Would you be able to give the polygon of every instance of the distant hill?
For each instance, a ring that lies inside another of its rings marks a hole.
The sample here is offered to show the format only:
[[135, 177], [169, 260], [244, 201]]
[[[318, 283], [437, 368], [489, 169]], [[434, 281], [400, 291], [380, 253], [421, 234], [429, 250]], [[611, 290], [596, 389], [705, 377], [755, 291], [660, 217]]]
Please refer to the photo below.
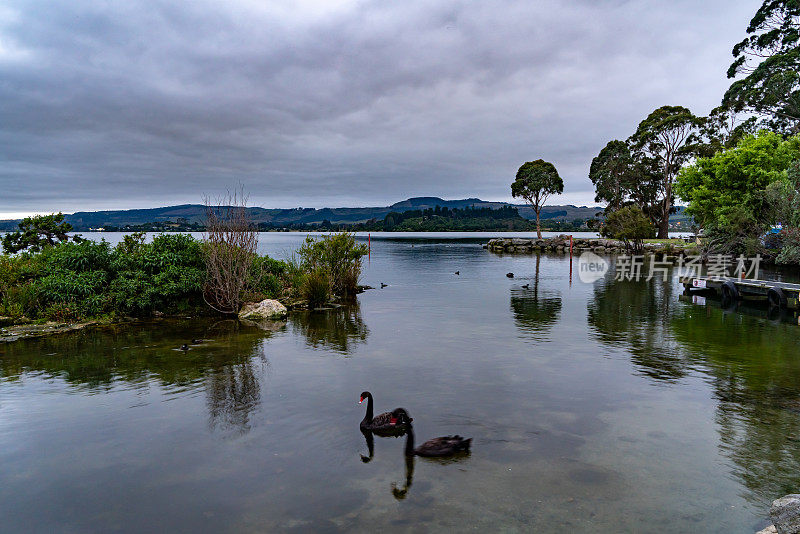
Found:
[[[414, 197], [385, 207], [337, 208], [306, 208], [272, 209], [257, 207], [247, 208], [254, 223], [264, 223], [276, 226], [295, 224], [319, 224], [327, 220], [333, 224], [365, 222], [374, 219], [382, 220], [388, 213], [439, 207], [458, 208], [473, 207], [477, 208], [484, 207], [499, 208], [506, 205], [511, 205], [517, 207], [521, 216], [528, 219], [536, 218], [530, 206], [500, 202], [490, 202], [475, 198], [456, 200], [445, 200], [438, 197]], [[122, 227], [128, 225], [138, 225], [157, 222], [166, 223], [170, 222], [203, 223], [205, 219], [206, 208], [198, 203], [156, 208], [86, 212], [78, 212], [65, 215], [65, 219], [77, 230], [81, 231], [108, 226]], [[567, 205], [544, 206], [541, 218], [561, 221], [592, 218], [602, 208]], [[0, 231], [15, 229], [18, 221], [14, 220], [0, 221]]]

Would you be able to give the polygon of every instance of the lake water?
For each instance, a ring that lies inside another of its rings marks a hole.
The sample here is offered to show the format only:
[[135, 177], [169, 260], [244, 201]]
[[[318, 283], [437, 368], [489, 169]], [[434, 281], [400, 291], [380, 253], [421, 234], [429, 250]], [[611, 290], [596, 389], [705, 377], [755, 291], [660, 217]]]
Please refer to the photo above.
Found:
[[[612, 274], [590, 285], [570, 278], [569, 260], [562, 256], [498, 256], [480, 248], [486, 237], [448, 235], [376, 237], [362, 282], [378, 288], [360, 294], [358, 306], [329, 311], [294, 314], [269, 332], [231, 321], [182, 319], [104, 328], [0, 346], [0, 530], [11, 532], [337, 532], [341, 531], [684, 532], [751, 533], [765, 525], [771, 500], [800, 489], [800, 327], [756, 309], [741, 313], [690, 303], [677, 281], [615, 282]], [[403, 458], [404, 438], [376, 438], [372, 459], [358, 425], [365, 411], [357, 402], [362, 390], [374, 393], [377, 413], [401, 406], [412, 413], [417, 440], [454, 433], [474, 438], [472, 455], [448, 461]], [[260, 250], [280, 258], [300, 244], [301, 234], [264, 233]], [[176, 348], [194, 337], [209, 340], [184, 353]]]

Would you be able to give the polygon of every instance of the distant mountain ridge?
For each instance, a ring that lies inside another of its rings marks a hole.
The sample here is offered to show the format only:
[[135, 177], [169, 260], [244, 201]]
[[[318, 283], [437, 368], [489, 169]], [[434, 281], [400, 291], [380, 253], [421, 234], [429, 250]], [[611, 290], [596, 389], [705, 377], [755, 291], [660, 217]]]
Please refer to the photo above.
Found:
[[[249, 214], [254, 223], [265, 223], [277, 226], [292, 224], [319, 224], [326, 220], [333, 224], [366, 222], [372, 219], [382, 220], [388, 213], [439, 207], [457, 208], [462, 209], [468, 207], [490, 207], [495, 209], [507, 205], [511, 205], [517, 207], [521, 216], [528, 219], [536, 218], [534, 212], [529, 206], [499, 202], [490, 202], [475, 198], [455, 200], [447, 200], [437, 197], [413, 197], [385, 207], [335, 208], [293, 208], [283, 209], [256, 207], [248, 207]], [[156, 208], [66, 213], [65, 220], [77, 230], [81, 231], [108, 226], [138, 225], [157, 222], [179, 222], [179, 218], [189, 223], [203, 223], [206, 215], [206, 206], [199, 204], [186, 204]], [[544, 206], [541, 216], [545, 219], [568, 221], [591, 218], [603, 208], [568, 205]], [[0, 221], [0, 230], [15, 230], [18, 220]]]

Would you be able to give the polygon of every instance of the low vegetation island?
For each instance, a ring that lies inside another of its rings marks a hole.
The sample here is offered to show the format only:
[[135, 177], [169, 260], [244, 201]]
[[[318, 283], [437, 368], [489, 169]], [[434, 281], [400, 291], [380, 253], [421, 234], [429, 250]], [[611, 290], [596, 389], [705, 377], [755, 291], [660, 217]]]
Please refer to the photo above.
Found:
[[209, 209], [208, 233], [201, 239], [178, 233], [156, 235], [149, 243], [142, 232], [125, 235], [120, 243], [113, 247], [106, 240], [96, 241], [69, 235], [71, 228], [61, 215], [35, 216], [21, 221], [19, 231], [3, 236], [4, 255], [0, 255], [0, 326], [27, 324], [106, 322], [171, 315], [236, 315], [246, 303], [274, 299], [291, 308], [309, 308], [352, 299], [360, 290], [361, 257], [367, 253], [366, 246], [357, 243], [352, 233], [341, 233], [309, 237], [291, 257], [284, 261], [257, 254], [257, 231], [249, 221], [242, 206]]

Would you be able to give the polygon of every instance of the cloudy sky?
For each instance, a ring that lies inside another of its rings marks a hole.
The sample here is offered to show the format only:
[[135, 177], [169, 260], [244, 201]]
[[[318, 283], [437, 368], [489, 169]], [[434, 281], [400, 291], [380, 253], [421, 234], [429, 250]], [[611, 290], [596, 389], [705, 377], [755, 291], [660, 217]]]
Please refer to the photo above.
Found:
[[718, 103], [729, 82], [725, 77], [732, 45], [739, 40], [761, 0], [559, 0], [392, 1], [388, 0], [240, 0], [212, 1], [7, 0], [0, 5], [0, 218], [24, 213], [149, 207], [198, 202], [241, 184], [250, 192], [250, 204], [268, 207], [384, 205], [413, 196], [510, 200], [509, 184], [521, 162], [541, 158], [554, 162], [565, 182], [565, 194], [550, 203], [593, 204], [593, 191], [587, 175], [591, 160], [610, 138], [626, 138], [649, 112], [662, 105], [684, 105], [703, 115]]

